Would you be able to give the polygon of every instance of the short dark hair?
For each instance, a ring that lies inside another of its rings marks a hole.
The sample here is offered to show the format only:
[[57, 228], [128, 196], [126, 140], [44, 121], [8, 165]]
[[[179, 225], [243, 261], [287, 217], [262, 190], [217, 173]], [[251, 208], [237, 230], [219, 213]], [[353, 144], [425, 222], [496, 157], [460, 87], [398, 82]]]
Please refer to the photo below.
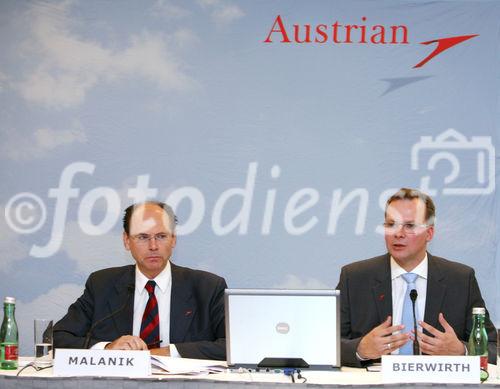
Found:
[[130, 223], [133, 213], [135, 209], [145, 205], [155, 205], [163, 209], [168, 217], [171, 231], [175, 233], [175, 228], [178, 221], [177, 217], [170, 206], [165, 203], [157, 201], [146, 201], [141, 203], [133, 204], [126, 208], [124, 212], [123, 223], [123, 227], [126, 234], [129, 235], [130, 231]]
[[387, 200], [386, 204], [385, 213], [386, 215], [388, 206], [394, 201], [399, 200], [409, 200], [418, 199], [422, 201], [425, 205], [425, 219], [427, 224], [434, 225], [435, 219], [435, 206], [431, 197], [424, 193], [416, 189], [406, 188], [401, 188]]

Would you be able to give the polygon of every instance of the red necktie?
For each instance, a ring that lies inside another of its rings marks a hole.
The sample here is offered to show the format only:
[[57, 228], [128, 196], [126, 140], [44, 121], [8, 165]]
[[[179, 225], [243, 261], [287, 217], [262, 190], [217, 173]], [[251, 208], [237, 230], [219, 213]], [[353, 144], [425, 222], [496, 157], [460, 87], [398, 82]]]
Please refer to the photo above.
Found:
[[148, 346], [148, 348], [153, 348], [160, 347], [159, 324], [158, 304], [154, 292], [156, 284], [155, 281], [149, 280], [145, 286], [145, 288], [149, 294], [149, 298], [143, 315], [141, 325], [140, 336]]

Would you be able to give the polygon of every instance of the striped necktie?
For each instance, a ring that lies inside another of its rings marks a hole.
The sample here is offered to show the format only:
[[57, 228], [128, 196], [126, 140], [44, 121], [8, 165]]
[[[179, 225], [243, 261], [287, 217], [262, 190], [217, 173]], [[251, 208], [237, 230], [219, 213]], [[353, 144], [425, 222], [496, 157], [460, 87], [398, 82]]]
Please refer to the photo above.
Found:
[[158, 305], [156, 297], [154, 293], [156, 282], [151, 280], [145, 285], [145, 288], [149, 294], [149, 298], [143, 315], [141, 325], [140, 336], [148, 346], [148, 348], [153, 348], [160, 347], [159, 324], [159, 320]]

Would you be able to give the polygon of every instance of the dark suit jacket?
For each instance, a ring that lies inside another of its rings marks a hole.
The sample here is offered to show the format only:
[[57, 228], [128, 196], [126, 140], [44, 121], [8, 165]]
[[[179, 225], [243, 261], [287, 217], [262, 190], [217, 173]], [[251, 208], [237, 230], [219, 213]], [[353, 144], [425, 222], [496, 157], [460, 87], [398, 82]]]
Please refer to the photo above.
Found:
[[[170, 343], [174, 344], [182, 357], [225, 360], [226, 356], [225, 344], [224, 291], [227, 286], [223, 278], [210, 273], [178, 266], [171, 263], [172, 282], [170, 316]], [[123, 335], [131, 335], [133, 330], [133, 314], [135, 279], [135, 265], [100, 270], [91, 274], [87, 281], [83, 295], [69, 307], [68, 312], [54, 327], [54, 348], [83, 348], [87, 334], [94, 324], [114, 312], [113, 316], [96, 325], [91, 331], [90, 346], [102, 341], [112, 341]]]
[[[357, 347], [362, 337], [385, 320], [388, 315], [392, 315], [392, 289], [390, 263], [390, 254], [381, 256], [347, 265], [342, 268], [339, 283], [337, 287], [341, 293], [341, 359], [343, 365], [356, 366], [360, 367], [368, 363], [359, 361], [356, 356]], [[452, 327], [460, 340], [467, 342], [472, 328], [472, 307], [485, 307], [473, 269], [467, 266], [428, 254], [428, 268], [427, 291], [424, 318], [425, 322], [440, 330], [444, 331], [438, 321], [438, 315], [441, 311], [445, 318]], [[489, 363], [494, 363], [496, 356], [496, 339], [495, 330], [487, 311], [486, 316], [486, 325], [489, 341]]]

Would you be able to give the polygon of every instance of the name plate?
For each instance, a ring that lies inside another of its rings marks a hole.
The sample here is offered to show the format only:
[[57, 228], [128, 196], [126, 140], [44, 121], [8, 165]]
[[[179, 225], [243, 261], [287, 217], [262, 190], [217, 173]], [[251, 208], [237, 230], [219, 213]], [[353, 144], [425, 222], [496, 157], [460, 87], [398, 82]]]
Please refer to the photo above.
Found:
[[55, 376], [107, 376], [130, 377], [146, 377], [151, 375], [151, 364], [149, 351], [102, 350], [74, 349], [57, 349], [55, 353], [53, 372]]
[[388, 355], [382, 357], [382, 373], [383, 383], [480, 383], [480, 357], [476, 356], [436, 356]]

